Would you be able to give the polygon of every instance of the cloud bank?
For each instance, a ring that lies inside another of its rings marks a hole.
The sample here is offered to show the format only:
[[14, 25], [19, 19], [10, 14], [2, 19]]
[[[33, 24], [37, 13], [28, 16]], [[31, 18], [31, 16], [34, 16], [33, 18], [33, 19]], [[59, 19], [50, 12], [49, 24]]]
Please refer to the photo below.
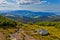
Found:
[[19, 5], [23, 4], [27, 5], [25, 4], [39, 4], [47, 2], [48, 1], [44, 1], [36, 0], [0, 0], [0, 4], [9, 4], [10, 3], [15, 4], [19, 4]]
[[[39, 11], [60, 11], [60, 6], [58, 5], [52, 5], [50, 2], [49, 4], [47, 0], [0, 0], [0, 10], [26, 10]], [[30, 4], [31, 4], [31, 5], [30, 6]]]

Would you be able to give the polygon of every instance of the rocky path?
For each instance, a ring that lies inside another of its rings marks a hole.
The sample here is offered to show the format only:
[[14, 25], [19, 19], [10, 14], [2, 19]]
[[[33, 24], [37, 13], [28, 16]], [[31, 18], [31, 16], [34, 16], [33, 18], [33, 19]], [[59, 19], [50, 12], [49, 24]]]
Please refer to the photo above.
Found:
[[36, 39], [35, 38], [31, 36], [26, 34], [22, 29], [17, 29], [16, 33], [9, 35], [11, 36], [11, 40], [38, 40]]

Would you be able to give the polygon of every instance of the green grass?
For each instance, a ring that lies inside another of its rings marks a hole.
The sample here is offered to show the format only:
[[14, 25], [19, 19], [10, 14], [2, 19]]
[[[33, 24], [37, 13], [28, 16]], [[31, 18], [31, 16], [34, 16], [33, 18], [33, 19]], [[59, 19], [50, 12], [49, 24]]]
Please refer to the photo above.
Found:
[[[17, 28], [18, 27], [22, 29], [24, 31], [25, 31], [26, 34], [38, 39], [39, 40], [60, 40], [60, 22], [48, 22], [50, 21], [44, 22], [38, 22], [34, 24], [29, 23], [31, 24], [27, 23], [28, 24], [22, 24], [22, 22], [18, 21], [16, 21], [9, 19], [5, 17], [0, 16], [0, 32], [2, 32], [7, 36], [11, 33], [15, 33], [15, 31]], [[42, 29], [41, 28], [47, 30], [49, 30], [47, 31], [51, 34], [48, 36], [42, 36], [36, 32], [38, 29]], [[7, 39], [9, 39], [8, 36]], [[8, 24], [9, 24], [9, 25], [8, 26]], [[14, 26], [11, 26], [12, 25]]]
[[[38, 39], [45, 40], [60, 40], [60, 29], [58, 29], [53, 26], [42, 26], [36, 25], [32, 24], [34, 25], [25, 24], [22, 28], [27, 34], [32, 36]], [[32, 34], [37, 30], [42, 28], [46, 30], [49, 30], [47, 31], [51, 34], [48, 36], [42, 36], [39, 34]], [[32, 31], [33, 31], [33, 32], [32, 33]]]

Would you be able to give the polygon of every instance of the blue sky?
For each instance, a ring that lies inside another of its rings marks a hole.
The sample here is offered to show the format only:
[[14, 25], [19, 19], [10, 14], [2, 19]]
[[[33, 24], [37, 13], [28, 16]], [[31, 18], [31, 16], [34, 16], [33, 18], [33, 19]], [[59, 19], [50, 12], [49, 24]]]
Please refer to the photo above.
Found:
[[60, 12], [60, 0], [26, 0], [28, 1], [23, 0], [17, 1], [19, 0], [0, 0], [0, 10], [25, 10], [38, 11], [47, 11], [56, 12]]
[[60, 4], [60, 0], [46, 0], [49, 2], [53, 4]]

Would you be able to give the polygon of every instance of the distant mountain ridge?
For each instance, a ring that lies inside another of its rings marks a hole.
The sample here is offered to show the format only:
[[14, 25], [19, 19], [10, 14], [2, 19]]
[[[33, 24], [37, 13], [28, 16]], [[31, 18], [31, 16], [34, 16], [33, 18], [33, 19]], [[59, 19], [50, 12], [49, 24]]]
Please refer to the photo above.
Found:
[[12, 11], [2, 12], [3, 15], [4, 13], [7, 14], [17, 15], [22, 16], [34, 18], [32, 17], [37, 16], [48, 16], [57, 15], [55, 13], [49, 12], [34, 12], [26, 10], [19, 10], [15, 11]]
[[3, 16], [4, 16], [14, 19], [20, 19], [24, 22], [25, 22], [29, 21], [27, 22], [32, 21], [36, 22], [37, 20], [37, 22], [40, 21], [44, 21], [49, 20], [49, 21], [53, 20], [60, 19], [60, 15], [55, 14], [57, 13], [51, 12], [36, 12], [25, 10], [17, 10], [13, 11], [1, 12]]

